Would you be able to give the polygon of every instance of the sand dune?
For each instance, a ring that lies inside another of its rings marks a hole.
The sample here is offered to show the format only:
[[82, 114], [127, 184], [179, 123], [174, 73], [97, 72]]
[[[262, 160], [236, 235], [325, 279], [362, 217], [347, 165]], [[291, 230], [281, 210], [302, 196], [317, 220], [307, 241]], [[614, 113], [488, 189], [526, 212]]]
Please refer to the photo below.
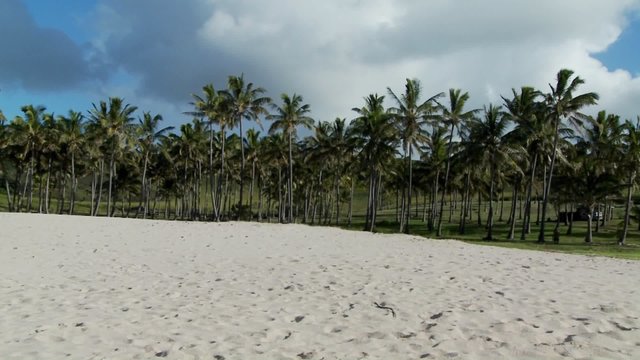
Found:
[[402, 235], [379, 235], [308, 226], [244, 223], [195, 223], [15, 214], [0, 214], [0, 358], [5, 359], [328, 359], [567, 359], [640, 359], [640, 262], [474, 246], [455, 241], [433, 241]]

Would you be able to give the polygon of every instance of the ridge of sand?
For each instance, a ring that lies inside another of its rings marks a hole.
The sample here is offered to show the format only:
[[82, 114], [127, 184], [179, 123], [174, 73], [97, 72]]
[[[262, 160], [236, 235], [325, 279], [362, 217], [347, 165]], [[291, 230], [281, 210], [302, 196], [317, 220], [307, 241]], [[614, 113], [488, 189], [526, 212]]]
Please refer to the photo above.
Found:
[[252, 223], [200, 223], [21, 214], [0, 214], [0, 357], [4, 359], [327, 359], [567, 359], [640, 359], [640, 262], [479, 246], [453, 241], [432, 241], [404, 235], [378, 235], [332, 228]]

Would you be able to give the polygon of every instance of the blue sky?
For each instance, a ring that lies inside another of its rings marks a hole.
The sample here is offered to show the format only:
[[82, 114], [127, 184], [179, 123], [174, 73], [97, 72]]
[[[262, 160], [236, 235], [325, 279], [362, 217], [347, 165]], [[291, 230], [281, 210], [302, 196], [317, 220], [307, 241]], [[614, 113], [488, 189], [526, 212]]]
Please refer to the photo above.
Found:
[[[246, 78], [267, 89], [272, 98], [277, 99], [282, 92], [301, 93], [312, 106], [313, 116], [320, 120], [331, 120], [336, 117], [352, 118], [350, 109], [360, 104], [368, 93], [386, 93], [387, 86], [400, 92], [405, 78], [414, 77], [422, 80], [427, 96], [456, 86], [470, 91], [474, 107], [497, 101], [513, 87], [532, 85], [545, 90], [559, 69], [567, 66], [588, 81], [584, 91], [598, 91], [602, 97], [601, 106], [627, 117], [640, 113], [635, 103], [640, 95], [640, 16], [640, 1], [628, 0], [605, 2], [594, 0], [541, 1], [534, 4], [516, 4], [502, 0], [486, 0], [481, 6], [471, 1], [439, 1], [420, 3], [398, 0], [373, 0], [369, 2], [330, 0], [320, 3], [303, 3], [293, 0], [274, 0], [268, 4], [257, 0], [218, 1], [194, 0], [183, 1], [161, 0], [4, 0], [0, 5], [0, 30], [9, 35], [0, 40], [0, 51], [11, 54], [5, 62], [0, 58], [0, 79], [0, 108], [9, 119], [20, 114], [20, 106], [30, 103], [46, 105], [49, 111], [61, 114], [71, 109], [85, 111], [95, 102], [117, 95], [142, 109], [163, 114], [169, 124], [176, 125], [190, 120], [181, 113], [189, 110], [190, 95], [211, 81], [218, 88], [224, 87], [227, 76], [244, 73]], [[575, 12], [576, 4], [584, 5], [575, 16], [567, 17], [566, 13]], [[459, 19], [440, 20], [454, 13]]]

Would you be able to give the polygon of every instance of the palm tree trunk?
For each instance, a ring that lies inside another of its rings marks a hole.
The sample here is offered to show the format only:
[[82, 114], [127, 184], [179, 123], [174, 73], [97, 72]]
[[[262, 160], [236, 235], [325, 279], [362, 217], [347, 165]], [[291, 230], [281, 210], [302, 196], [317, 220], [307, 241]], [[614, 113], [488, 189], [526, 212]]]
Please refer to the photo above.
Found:
[[514, 241], [515, 236], [516, 220], [516, 200], [519, 195], [519, 186], [520, 180], [518, 179], [514, 184], [512, 197], [511, 208], [509, 218], [510, 229], [508, 235], [507, 240]]
[[461, 234], [465, 234], [466, 230], [467, 211], [472, 200], [470, 190], [470, 172], [467, 172], [465, 178], [465, 189], [463, 192], [463, 199], [461, 209], [461, 218], [459, 232]]
[[225, 179], [224, 169], [225, 161], [225, 142], [226, 138], [224, 125], [220, 130], [221, 144], [221, 160], [220, 169], [218, 177], [217, 192], [216, 196], [217, 200], [214, 204], [214, 212], [216, 221], [220, 221], [222, 213], [222, 191], [223, 179]]
[[432, 195], [431, 203], [430, 207], [431, 209], [429, 217], [428, 229], [429, 231], [433, 231], [436, 218], [437, 215], [436, 206], [438, 192], [439, 180], [439, 170], [440, 170], [439, 166], [436, 170], [436, 174], [434, 179], [434, 183]]
[[412, 158], [411, 160], [412, 154], [412, 147], [409, 143], [408, 148], [408, 154], [409, 170], [408, 189], [407, 196], [406, 217], [403, 230], [405, 234], [409, 234], [409, 222], [411, 217], [410, 215], [411, 211], [412, 189]]
[[31, 199], [33, 191], [33, 177], [32, 170], [33, 169], [29, 168], [26, 175], [25, 176], [25, 181], [20, 198], [19, 203], [19, 209], [23, 208], [22, 207], [22, 201], [26, 198], [27, 194], [27, 190], [29, 187], [29, 195], [27, 207], [27, 212], [31, 212]]
[[632, 199], [632, 190], [635, 177], [635, 170], [630, 173], [627, 194], [627, 198], [626, 202], [625, 211], [624, 222], [622, 232], [618, 240], [618, 245], [625, 245], [626, 238], [629, 224], [631, 207]]
[[239, 121], [240, 143], [241, 157], [240, 180], [239, 198], [238, 203], [238, 209], [237, 220], [240, 220], [241, 215], [242, 211], [241, 211], [243, 204], [244, 179], [245, 167], [245, 160], [244, 141], [242, 121], [242, 117], [240, 117]]
[[47, 173], [46, 183], [45, 194], [44, 209], [46, 214], [49, 214], [49, 206], [50, 186], [50, 182], [52, 163], [52, 156], [49, 156], [48, 160]]
[[289, 202], [288, 221], [289, 223], [293, 223], [293, 164], [292, 153], [293, 131], [289, 129], [289, 176], [288, 183], [289, 199], [288, 204]]
[[13, 212], [14, 211], [13, 200], [11, 193], [9, 182], [7, 177], [5, 176], [4, 180], [5, 184], [6, 191], [7, 195], [8, 207], [9, 212]]
[[137, 218], [141, 209], [144, 203], [143, 219], [146, 219], [147, 212], [146, 203], [146, 175], [148, 163], [148, 152], [145, 152], [144, 160], [143, 165], [143, 172], [142, 177], [140, 197], [138, 206], [135, 217]]
[[114, 165], [114, 153], [113, 151], [110, 158], [109, 169], [109, 175], [108, 194], [107, 213], [107, 217], [111, 217], [112, 215], [111, 211], [112, 207], [112, 192]]
[[71, 157], [71, 179], [72, 183], [71, 184], [70, 205], [69, 214], [72, 215], [74, 214], [75, 205], [75, 201], [77, 189], [77, 181], [75, 171], [75, 153], [72, 152]]
[[537, 157], [537, 153], [534, 157], [532, 165], [530, 171], [530, 179], [526, 195], [525, 206], [523, 224], [521, 235], [521, 240], [526, 240], [526, 234], [530, 233], [531, 209], [533, 185], [535, 178], [535, 174], [537, 163], [538, 155]]
[[283, 206], [282, 185], [282, 171], [281, 167], [278, 167], [278, 220], [281, 224], [283, 221], [283, 217], [284, 219], [283, 212]]
[[480, 189], [478, 189], [478, 203], [477, 218], [477, 222], [478, 226], [482, 226], [481, 216], [482, 206], [482, 197]]
[[450, 159], [452, 151], [453, 143], [453, 136], [455, 127], [452, 123], [451, 127], [447, 152], [446, 170], [445, 175], [445, 180], [443, 186], [438, 217], [437, 230], [437, 236], [440, 237], [442, 236], [442, 221], [443, 213], [445, 198], [445, 194], [447, 190], [450, 170]]
[[335, 195], [336, 199], [336, 210], [335, 225], [339, 227], [340, 215], [340, 181], [339, 176], [337, 173], [336, 175]]
[[550, 190], [556, 158], [556, 154], [558, 145], [559, 137], [558, 129], [559, 127], [560, 120], [558, 117], [555, 124], [555, 132], [553, 150], [549, 172], [548, 178], [546, 182], [545, 190], [543, 196], [542, 212], [541, 216], [540, 229], [537, 243], [545, 243], [545, 227], [548, 198]]
[[256, 166], [256, 161], [255, 158], [252, 162], [251, 180], [250, 184], [249, 195], [249, 219], [253, 221], [253, 214], [252, 210], [254, 189], [255, 178]]
[[101, 199], [103, 191], [104, 175], [104, 159], [100, 159], [100, 171], [97, 200], [96, 207], [94, 215], [98, 215], [101, 203]]
[[427, 219], [427, 211], [428, 205], [427, 207], [428, 201], [428, 195], [430, 195], [430, 192], [425, 189], [424, 189], [423, 193], [422, 191], [423, 201], [422, 218], [422, 222], [425, 223], [426, 223]]
[[[595, 232], [598, 233], [599, 233], [600, 229], [600, 219], [598, 218], [596, 218], [595, 224], [596, 222]], [[596, 206], [596, 211], [602, 218], [603, 213], [601, 210], [601, 205], [599, 202]]]
[[351, 226], [352, 224], [352, 209], [354, 192], [355, 180], [354, 182], [355, 175], [355, 174], [351, 176], [351, 183], [350, 196], [348, 214], [348, 225]]
[[498, 221], [502, 222], [503, 220], [504, 199], [504, 186], [503, 184], [501, 191], [500, 199], [501, 203], [500, 204], [499, 217]]
[[209, 183], [208, 185], [209, 187], [211, 204], [213, 212], [213, 217], [216, 218], [217, 214], [215, 196], [216, 191], [215, 190], [214, 170], [213, 159], [213, 136], [214, 134], [213, 125], [210, 121], [209, 126]]
[[259, 175], [258, 178], [258, 222], [262, 222], [262, 215], [263, 199], [262, 195], [263, 191], [263, 185], [262, 176]]
[[489, 241], [493, 241], [493, 229], [494, 207], [494, 195], [495, 173], [496, 172], [495, 165], [495, 154], [492, 154], [492, 159], [490, 180], [489, 203], [489, 209], [487, 217], [487, 235], [485, 239]]
[[589, 213], [587, 215], [587, 232], [585, 238], [585, 242], [587, 243], [591, 243], [592, 241], [592, 218], [593, 208], [591, 205], [588, 210], [589, 210]]
[[369, 185], [368, 192], [367, 205], [365, 219], [365, 224], [364, 231], [370, 231], [371, 227], [370, 225], [371, 221], [373, 202], [373, 197], [374, 187], [373, 189], [374, 181], [373, 179], [374, 175], [374, 171], [372, 168], [369, 177]]
[[43, 185], [44, 179], [41, 175], [38, 182], [38, 212], [41, 213], [43, 212]]
[[95, 197], [96, 193], [97, 181], [97, 176], [98, 176], [95, 170], [93, 170], [92, 173], [91, 194], [90, 212], [90, 216], [94, 216], [95, 214], [95, 203], [96, 199]]

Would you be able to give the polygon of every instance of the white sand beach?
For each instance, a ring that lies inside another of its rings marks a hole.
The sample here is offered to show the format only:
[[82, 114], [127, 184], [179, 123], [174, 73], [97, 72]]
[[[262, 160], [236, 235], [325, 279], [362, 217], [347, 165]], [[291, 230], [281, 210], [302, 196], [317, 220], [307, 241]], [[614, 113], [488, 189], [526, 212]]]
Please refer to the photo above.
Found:
[[640, 262], [602, 258], [515, 250], [471, 245], [456, 241], [430, 240], [405, 235], [373, 235], [368, 233], [310, 226], [246, 223], [199, 223], [0, 213], [0, 359], [10, 359], [374, 359], [640, 359]]

